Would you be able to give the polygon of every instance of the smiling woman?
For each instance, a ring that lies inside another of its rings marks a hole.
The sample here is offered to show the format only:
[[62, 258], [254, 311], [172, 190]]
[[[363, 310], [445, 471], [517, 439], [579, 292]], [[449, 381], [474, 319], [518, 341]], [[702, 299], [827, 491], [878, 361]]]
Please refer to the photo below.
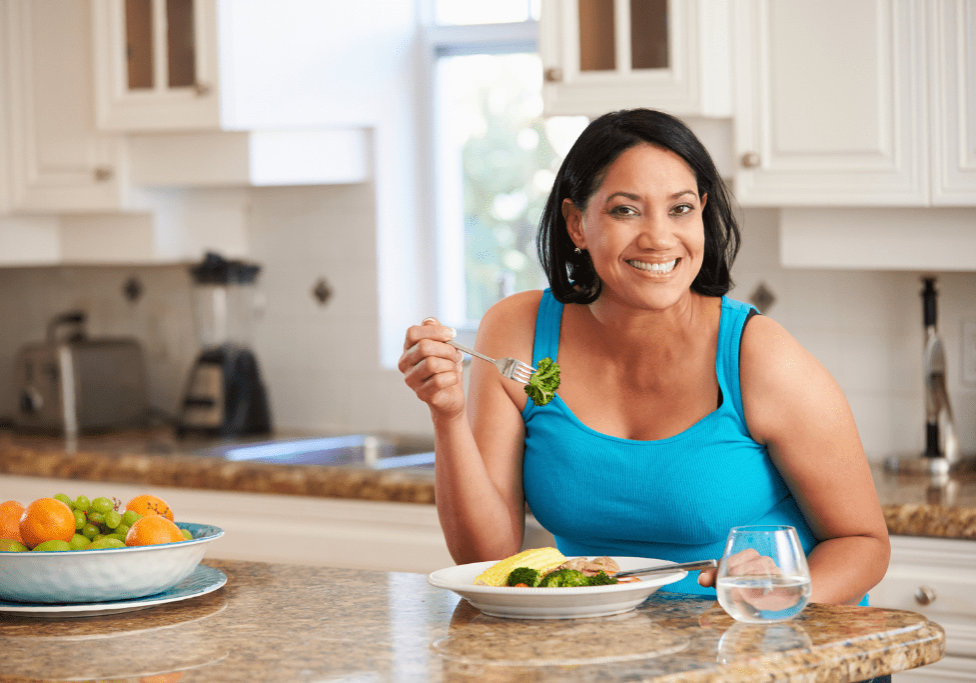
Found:
[[[886, 572], [889, 550], [886, 526], [848, 403], [828, 372], [778, 324], [727, 295], [740, 236], [729, 195], [706, 149], [680, 120], [656, 110], [616, 111], [593, 120], [566, 155], [545, 205], [538, 242], [550, 289], [512, 295], [492, 307], [481, 320], [476, 348], [490, 357], [553, 358], [561, 368], [560, 390], [545, 406], [534, 403], [517, 384], [480, 364], [474, 366], [465, 397], [460, 356], [448, 342], [453, 332], [431, 319], [408, 329], [399, 366], [408, 385], [429, 405], [436, 433], [436, 502], [448, 546], [457, 563], [499, 560], [521, 548], [526, 503], [566, 556], [641, 557], [683, 562], [721, 557], [730, 528], [750, 524], [794, 526], [810, 569], [813, 602], [859, 603]], [[714, 595], [715, 570], [702, 570], [660, 590]]]

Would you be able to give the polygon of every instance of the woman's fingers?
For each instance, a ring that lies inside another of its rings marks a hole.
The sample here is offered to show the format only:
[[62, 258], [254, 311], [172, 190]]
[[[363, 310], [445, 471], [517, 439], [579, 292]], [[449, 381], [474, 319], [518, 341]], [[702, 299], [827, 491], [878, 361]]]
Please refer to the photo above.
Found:
[[[780, 574], [781, 570], [772, 558], [760, 554], [757, 550], [750, 548], [725, 558], [722, 562], [726, 563], [728, 575], [759, 575]], [[707, 569], [699, 572], [698, 583], [704, 587], [714, 587], [718, 569]]]
[[453, 329], [442, 325], [434, 317], [424, 318], [421, 324], [410, 327], [407, 331], [404, 344], [404, 351], [398, 362], [398, 368], [403, 373], [406, 383], [422, 401], [439, 410], [456, 410], [463, 403], [461, 351], [445, 343], [457, 335]]

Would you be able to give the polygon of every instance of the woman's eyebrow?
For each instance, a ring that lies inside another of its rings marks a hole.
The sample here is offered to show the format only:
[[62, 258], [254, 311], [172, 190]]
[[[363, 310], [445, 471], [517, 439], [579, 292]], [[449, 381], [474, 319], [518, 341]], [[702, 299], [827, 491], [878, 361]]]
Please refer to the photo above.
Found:
[[[622, 191], [618, 191], [608, 196], [607, 201], [619, 196], [630, 200], [637, 201], [641, 199], [640, 195]], [[698, 198], [698, 193], [691, 189], [686, 189], [674, 193], [669, 196], [668, 199], [676, 199], [685, 195], [691, 195]]]

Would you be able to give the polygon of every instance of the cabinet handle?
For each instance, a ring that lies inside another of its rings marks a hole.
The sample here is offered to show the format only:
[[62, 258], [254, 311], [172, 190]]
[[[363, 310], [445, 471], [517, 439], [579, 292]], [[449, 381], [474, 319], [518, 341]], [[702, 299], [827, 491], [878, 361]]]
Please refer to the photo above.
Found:
[[915, 591], [915, 599], [918, 604], [923, 606], [928, 605], [937, 599], [937, 594], [935, 590], [930, 587], [922, 585]]
[[546, 82], [558, 82], [562, 81], [563, 77], [563, 73], [561, 68], [557, 67], [551, 67], [546, 69], [544, 73], [544, 78]]
[[113, 178], [114, 173], [112, 168], [108, 167], [99, 167], [95, 168], [93, 174], [96, 181], [100, 182], [104, 182], [109, 180]]
[[751, 168], [755, 168], [761, 165], [761, 158], [759, 154], [755, 152], [747, 152], [742, 155], [741, 160], [742, 167]]
[[210, 85], [203, 83], [196, 82], [193, 87], [195, 92], [197, 96], [205, 96], [209, 94], [211, 89]]

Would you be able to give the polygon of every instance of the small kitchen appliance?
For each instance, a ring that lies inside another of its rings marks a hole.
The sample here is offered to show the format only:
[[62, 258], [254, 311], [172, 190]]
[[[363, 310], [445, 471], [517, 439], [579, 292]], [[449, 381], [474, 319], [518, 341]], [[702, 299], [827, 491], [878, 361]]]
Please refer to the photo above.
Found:
[[48, 325], [45, 341], [28, 345], [19, 351], [15, 363], [15, 380], [18, 393], [18, 404], [14, 425], [19, 431], [64, 433], [67, 437], [75, 437], [80, 432], [95, 432], [145, 426], [149, 418], [146, 371], [140, 342], [131, 338], [90, 338], [85, 330], [87, 315], [81, 311], [71, 311], [56, 316]]
[[215, 253], [208, 253], [202, 262], [192, 267], [194, 309], [201, 350], [191, 371], [176, 431], [181, 435], [193, 433], [225, 437], [271, 432], [271, 418], [267, 393], [261, 378], [257, 360], [250, 347], [256, 308], [256, 281], [260, 268], [257, 264], [227, 260]]
[[891, 457], [886, 460], [886, 468], [900, 472], [935, 475], [943, 475], [970, 459], [961, 457], [953, 413], [948, 395], [946, 362], [944, 346], [937, 330], [936, 279], [930, 275], [922, 278], [923, 284], [922, 296], [923, 306], [924, 348], [924, 385], [925, 389], [926, 441], [924, 451], [919, 455]]

